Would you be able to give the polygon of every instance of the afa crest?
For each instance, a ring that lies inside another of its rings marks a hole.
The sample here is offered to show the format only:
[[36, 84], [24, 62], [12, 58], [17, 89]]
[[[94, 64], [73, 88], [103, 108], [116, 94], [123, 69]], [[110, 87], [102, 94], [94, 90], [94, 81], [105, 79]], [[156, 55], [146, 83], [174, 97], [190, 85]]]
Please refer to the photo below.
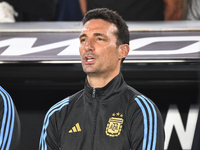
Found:
[[118, 112], [118, 113], [115, 114], [115, 112], [112, 116], [114, 117], [109, 118], [109, 119], [106, 129], [106, 135], [110, 136], [111, 137], [116, 137], [120, 135], [122, 127], [123, 121], [122, 117], [124, 116]]

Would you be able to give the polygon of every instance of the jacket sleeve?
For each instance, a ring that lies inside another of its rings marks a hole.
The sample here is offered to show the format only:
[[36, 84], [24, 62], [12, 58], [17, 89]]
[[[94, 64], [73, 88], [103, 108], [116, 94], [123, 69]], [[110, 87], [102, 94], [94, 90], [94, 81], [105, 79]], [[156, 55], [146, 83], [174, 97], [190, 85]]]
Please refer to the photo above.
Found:
[[11, 150], [17, 150], [20, 142], [20, 138], [21, 130], [20, 122], [18, 114], [11, 97], [7, 91], [5, 91], [0, 85], [0, 150], [8, 149]]
[[160, 112], [154, 103], [143, 95], [139, 95], [134, 99], [134, 103], [138, 103], [135, 106], [134, 111], [130, 119], [131, 121], [130, 125], [131, 127], [130, 136], [131, 142], [131, 150], [147, 150], [145, 149], [154, 150], [163, 150], [164, 148], [164, 129], [162, 117]]
[[45, 116], [41, 133], [40, 141], [39, 146], [39, 150], [60, 150], [60, 127], [58, 127], [60, 123], [59, 118], [60, 118], [60, 114], [59, 113], [62, 109], [64, 107], [69, 104], [69, 98], [67, 98], [59, 102], [53, 106], [49, 109]]
[[43, 124], [40, 140], [39, 146], [39, 150], [59, 150], [59, 140], [58, 142], [59, 138], [57, 137], [59, 137], [57, 132], [56, 131], [56, 122], [55, 124], [56, 120], [55, 115], [53, 111], [53, 110], [50, 109], [46, 114]]

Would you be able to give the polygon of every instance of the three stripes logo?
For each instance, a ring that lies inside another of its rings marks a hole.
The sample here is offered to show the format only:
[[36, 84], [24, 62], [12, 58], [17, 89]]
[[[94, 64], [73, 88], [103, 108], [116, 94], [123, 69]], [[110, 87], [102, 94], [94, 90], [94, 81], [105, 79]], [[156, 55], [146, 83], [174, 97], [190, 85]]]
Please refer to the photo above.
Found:
[[75, 126], [74, 125], [70, 131], [69, 129], [69, 133], [80, 132], [81, 132], [81, 129], [79, 124], [78, 122]]

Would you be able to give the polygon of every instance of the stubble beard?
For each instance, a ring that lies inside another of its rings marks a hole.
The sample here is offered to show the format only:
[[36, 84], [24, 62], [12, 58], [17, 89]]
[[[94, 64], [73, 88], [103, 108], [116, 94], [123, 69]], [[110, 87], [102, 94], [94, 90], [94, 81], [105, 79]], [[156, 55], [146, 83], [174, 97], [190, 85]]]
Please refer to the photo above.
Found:
[[99, 73], [98, 72], [96, 68], [88, 68], [91, 66], [83, 66], [83, 71], [89, 76], [95, 76]]
[[99, 77], [104, 76], [104, 75], [106, 71], [104, 71], [100, 68], [102, 67], [100, 66], [93, 68], [88, 68], [91, 66], [86, 66], [88, 65], [84, 66], [83, 67], [83, 71], [88, 75], [86, 76], [93, 77]]

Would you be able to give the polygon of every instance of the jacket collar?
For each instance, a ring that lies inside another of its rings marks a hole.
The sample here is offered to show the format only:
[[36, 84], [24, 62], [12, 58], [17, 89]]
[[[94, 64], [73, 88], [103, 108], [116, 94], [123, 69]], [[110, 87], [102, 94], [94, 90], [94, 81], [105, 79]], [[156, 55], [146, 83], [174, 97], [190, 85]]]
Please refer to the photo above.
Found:
[[115, 77], [105, 86], [101, 88], [92, 88], [92, 87], [88, 85], [87, 79], [85, 80], [85, 84], [84, 88], [86, 96], [90, 99], [92, 100], [93, 99], [103, 99], [105, 100], [110, 98], [111, 97], [115, 96], [115, 95], [120, 93], [125, 87], [126, 83], [125, 82], [122, 74], [120, 73]]

